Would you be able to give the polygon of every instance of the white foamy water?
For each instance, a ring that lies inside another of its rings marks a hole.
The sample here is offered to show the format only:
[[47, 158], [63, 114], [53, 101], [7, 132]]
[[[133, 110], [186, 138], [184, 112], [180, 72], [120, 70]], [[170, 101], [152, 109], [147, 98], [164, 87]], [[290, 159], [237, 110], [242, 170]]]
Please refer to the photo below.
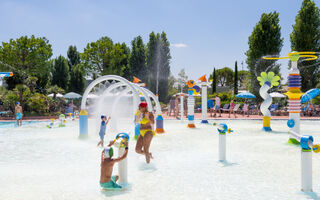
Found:
[[[223, 163], [218, 162], [218, 133], [212, 125], [203, 125], [196, 123], [197, 129], [186, 129], [186, 123], [174, 120], [165, 121], [165, 134], [154, 137], [151, 147], [154, 157], [150, 165], [145, 164], [144, 157], [136, 154], [134, 150], [135, 141], [130, 142], [128, 161], [128, 174], [129, 186], [126, 191], [112, 192], [102, 192], [99, 184], [101, 148], [96, 147], [99, 137], [94, 126], [95, 122], [90, 120], [90, 139], [83, 141], [78, 139], [78, 122], [69, 122], [66, 128], [59, 128], [51, 129], [45, 128], [46, 123], [29, 124], [21, 128], [0, 128], [0, 200], [20, 199], [29, 200], [95, 199], [126, 199], [223, 199], [317, 199], [320, 194], [320, 154], [313, 154], [313, 187], [314, 193], [300, 193], [300, 148], [287, 144], [288, 136], [287, 132], [286, 121], [272, 121], [273, 133], [260, 132], [262, 121], [247, 120], [227, 121], [216, 121], [219, 122], [226, 122], [235, 132], [227, 135], [227, 162]], [[301, 123], [302, 134], [312, 134], [315, 138], [315, 143], [319, 143], [320, 133], [320, 126], [319, 121], [303, 121]], [[113, 135], [107, 133], [107, 141], [113, 139]], [[126, 126], [119, 129], [127, 130]], [[116, 167], [113, 172], [117, 173]]]

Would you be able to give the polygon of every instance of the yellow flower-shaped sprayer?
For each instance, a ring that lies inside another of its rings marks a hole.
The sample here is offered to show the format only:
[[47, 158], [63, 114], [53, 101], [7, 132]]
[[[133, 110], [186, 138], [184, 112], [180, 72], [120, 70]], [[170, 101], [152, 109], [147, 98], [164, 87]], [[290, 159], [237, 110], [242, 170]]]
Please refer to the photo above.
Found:
[[258, 78], [257, 76], [257, 79], [260, 83], [261, 86], [266, 83], [270, 85], [270, 89], [271, 88], [274, 86], [278, 86], [279, 84], [280, 77], [279, 76], [275, 76], [274, 72], [270, 72], [266, 73], [267, 72], [262, 72]]

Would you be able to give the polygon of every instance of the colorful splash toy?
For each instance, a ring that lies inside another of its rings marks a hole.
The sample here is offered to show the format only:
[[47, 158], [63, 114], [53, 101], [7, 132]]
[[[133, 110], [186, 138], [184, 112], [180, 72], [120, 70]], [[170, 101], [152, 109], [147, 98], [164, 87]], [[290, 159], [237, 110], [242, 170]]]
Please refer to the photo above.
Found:
[[200, 87], [196, 85], [195, 86], [195, 81], [191, 80], [190, 79], [187, 83], [188, 89], [188, 100], [187, 104], [188, 112], [188, 123], [187, 127], [190, 128], [194, 128], [196, 127], [194, 123], [194, 108], [195, 102], [194, 95], [198, 95], [200, 92]]
[[124, 147], [124, 142], [128, 142], [130, 137], [129, 136], [127, 133], [118, 133], [116, 136], [116, 137], [113, 142], [114, 144], [117, 140], [121, 139], [120, 143], [120, 147]]
[[261, 76], [257, 77], [257, 79], [260, 83], [261, 87], [259, 92], [261, 97], [264, 99], [264, 100], [261, 105], [260, 109], [263, 115], [264, 115], [263, 120], [263, 129], [261, 130], [268, 131], [272, 131], [271, 127], [270, 126], [271, 114], [268, 108], [269, 108], [272, 103], [272, 97], [268, 94], [268, 90], [274, 86], [278, 86], [279, 84], [280, 77], [279, 76], [275, 76], [274, 72], [269, 72], [267, 73], [262, 71]]
[[222, 162], [226, 160], [226, 133], [232, 133], [233, 131], [232, 129], [228, 128], [228, 127], [225, 123], [221, 123], [219, 124], [213, 123], [213, 126], [217, 126], [217, 129], [219, 133], [219, 161], [223, 161]]
[[11, 72], [0, 72], [0, 86], [2, 83], [2, 79], [5, 77], [12, 77], [13, 75], [13, 73]]
[[66, 119], [64, 114], [60, 114], [59, 116], [59, 120], [60, 122], [59, 127], [65, 127], [66, 125], [65, 126], [66, 122]]
[[210, 85], [206, 78], [206, 75], [203, 75], [203, 76], [199, 78], [202, 91], [201, 92], [202, 98], [201, 96], [202, 102], [202, 119], [201, 123], [206, 123], [206, 124], [208, 123], [207, 116], [207, 89]]
[[[129, 141], [130, 138], [128, 133], [126, 133], [122, 132], [122, 133], [117, 134], [113, 142], [114, 146], [118, 148], [118, 155], [119, 157], [123, 155], [125, 151], [125, 147], [124, 143]], [[118, 165], [119, 183], [125, 184], [128, 182], [127, 173], [128, 172], [127, 167], [127, 158], [125, 158], [125, 159], [119, 162]]]
[[[139, 122], [137, 123], [135, 123], [135, 134], [134, 139], [137, 140], [137, 139], [140, 134], [140, 126], [141, 126]], [[137, 119], [140, 114], [141, 116], [141, 113], [137, 111], [135, 114], [135, 118], [134, 121], [136, 121], [136, 119]]]
[[47, 128], [53, 128], [54, 124], [54, 118], [51, 118], [50, 121], [51, 121], [47, 126]]
[[[264, 57], [264, 59], [271, 60], [285, 59], [289, 59], [291, 60], [291, 64], [292, 66], [289, 72], [288, 80], [288, 84], [289, 90], [286, 94], [288, 96], [289, 100], [289, 120], [287, 124], [289, 125], [290, 131], [294, 131], [295, 133], [300, 134], [300, 118], [301, 106], [300, 99], [303, 94], [300, 89], [301, 87], [301, 78], [299, 70], [297, 66], [298, 63], [297, 63], [300, 58], [305, 58], [304, 62], [305, 61], [307, 61], [316, 60], [318, 57], [315, 52], [291, 52], [285, 57]], [[299, 142], [294, 138], [290, 137], [288, 142], [294, 144], [299, 144]]]
[[0, 78], [8, 77], [12, 77], [13, 76], [13, 72], [0, 72]]
[[301, 190], [305, 192], [312, 192], [312, 150], [315, 154], [320, 152], [320, 145], [318, 144], [313, 144], [314, 140], [312, 136], [308, 135], [301, 135], [291, 130], [290, 132], [290, 136], [300, 143], [301, 151]]

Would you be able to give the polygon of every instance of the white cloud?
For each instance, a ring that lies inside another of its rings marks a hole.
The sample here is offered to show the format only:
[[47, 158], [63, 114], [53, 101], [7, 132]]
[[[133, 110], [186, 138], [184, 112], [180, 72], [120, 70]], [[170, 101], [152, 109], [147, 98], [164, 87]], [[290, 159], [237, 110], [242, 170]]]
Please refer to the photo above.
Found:
[[185, 48], [188, 46], [186, 44], [182, 43], [174, 43], [176, 44], [171, 44], [172, 47], [181, 48]]

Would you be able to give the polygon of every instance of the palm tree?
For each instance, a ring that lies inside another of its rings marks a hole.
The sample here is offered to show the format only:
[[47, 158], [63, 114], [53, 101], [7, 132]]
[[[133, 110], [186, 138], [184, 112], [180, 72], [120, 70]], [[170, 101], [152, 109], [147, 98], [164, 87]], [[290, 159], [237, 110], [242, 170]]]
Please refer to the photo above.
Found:
[[28, 77], [26, 80], [26, 84], [30, 89], [30, 90], [32, 94], [36, 85], [36, 83], [38, 79], [37, 77]]

